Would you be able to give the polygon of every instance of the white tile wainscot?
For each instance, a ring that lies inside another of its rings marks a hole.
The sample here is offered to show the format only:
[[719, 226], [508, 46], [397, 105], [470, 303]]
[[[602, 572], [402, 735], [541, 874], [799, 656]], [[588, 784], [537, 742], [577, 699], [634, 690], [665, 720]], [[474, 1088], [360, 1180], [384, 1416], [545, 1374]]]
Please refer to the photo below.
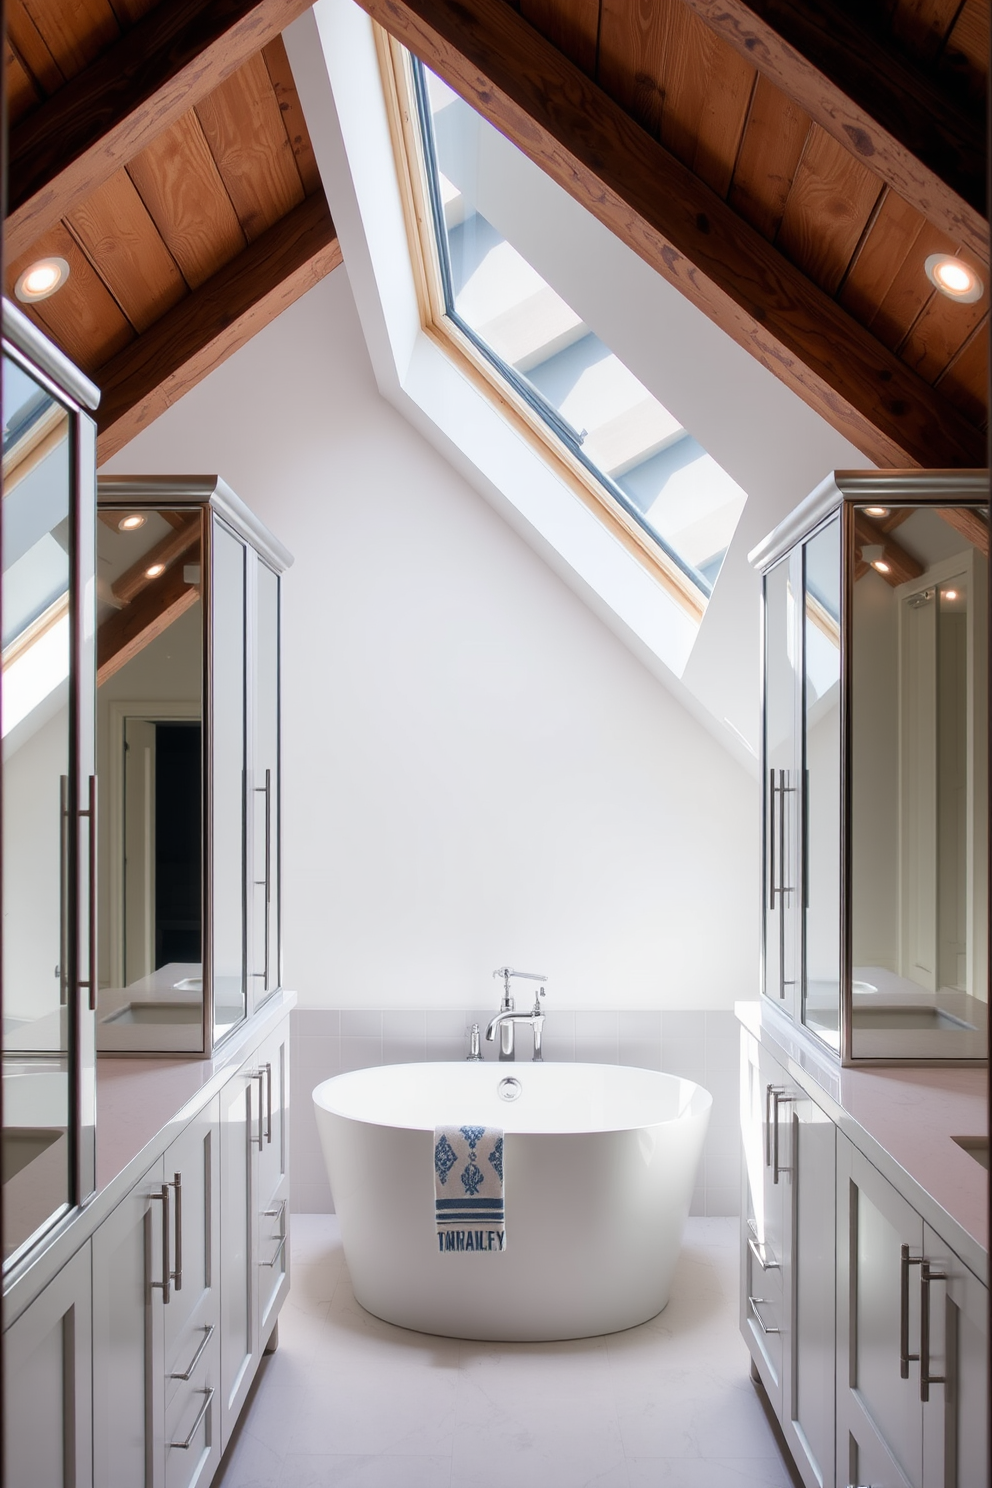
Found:
[[[593, 1010], [571, 1011], [554, 1008], [547, 1013], [544, 1042], [546, 1060], [634, 1065], [690, 1078], [711, 1092], [714, 1103], [691, 1211], [692, 1215], [731, 1216], [740, 1212], [739, 1037], [735, 1014], [728, 1010]], [[293, 1067], [292, 1108], [294, 1146], [290, 1206], [295, 1213], [328, 1213], [333, 1207], [312, 1109], [311, 1092], [319, 1082], [345, 1071], [380, 1064], [464, 1059], [468, 1049], [468, 1032], [474, 1022], [483, 1030], [497, 1008], [495, 1004], [484, 1009], [440, 1010], [373, 1010], [295, 1009], [291, 1017]], [[521, 1029], [522, 1064], [528, 1061], [529, 1032]], [[496, 1060], [496, 1048], [482, 1040], [486, 1060]]]

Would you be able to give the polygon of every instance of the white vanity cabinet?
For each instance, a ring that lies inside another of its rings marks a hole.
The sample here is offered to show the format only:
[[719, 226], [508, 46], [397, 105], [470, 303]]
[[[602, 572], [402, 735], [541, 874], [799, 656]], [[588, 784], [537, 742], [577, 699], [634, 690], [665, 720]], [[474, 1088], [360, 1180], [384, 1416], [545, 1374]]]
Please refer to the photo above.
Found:
[[87, 1243], [67, 1262], [31, 1305], [5, 1332], [3, 1480], [7, 1488], [91, 1488], [93, 1482], [91, 1442], [91, 1302], [90, 1247]]
[[[221, 1419], [222, 1448], [226, 1445], [252, 1381], [261, 1354], [269, 1343], [281, 1306], [289, 1288], [289, 1122], [289, 1019], [283, 1021], [228, 1083], [221, 1095], [220, 1118], [222, 1153], [222, 1244]], [[232, 1224], [230, 1216], [249, 1215], [247, 1227]]]
[[217, 1400], [219, 1354], [219, 1152], [216, 1099], [196, 1117], [97, 1230], [93, 1238], [94, 1480], [107, 1488], [161, 1488], [189, 1488], [208, 1481], [221, 1456]]
[[741, 1325], [757, 1372], [779, 1420], [804, 1482], [813, 1488], [833, 1483], [834, 1433], [834, 1124], [755, 1039], [744, 1037], [742, 1048], [742, 1127], [745, 1150], [745, 1191], [743, 1208]]
[[870, 1483], [873, 1488], [965, 1488], [986, 1482], [988, 1451], [987, 1290], [890, 1182], [846, 1138], [838, 1137], [838, 1294], [847, 1304], [838, 1308], [837, 1351], [837, 1455], [850, 1483]]

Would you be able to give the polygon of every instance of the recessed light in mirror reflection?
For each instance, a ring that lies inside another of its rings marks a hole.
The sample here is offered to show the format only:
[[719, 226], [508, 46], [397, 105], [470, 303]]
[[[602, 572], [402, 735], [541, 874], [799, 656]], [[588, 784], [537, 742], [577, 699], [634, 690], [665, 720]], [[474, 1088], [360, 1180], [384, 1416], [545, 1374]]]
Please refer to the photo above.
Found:
[[135, 513], [122, 517], [118, 524], [119, 531], [131, 531], [136, 530], [145, 524], [145, 515]]
[[864, 509], [866, 515], [875, 518], [885, 518], [889, 513], [889, 509], [881, 506], [869, 506]]
[[150, 579], [158, 578], [165, 570], [165, 563], [154, 563], [145, 570], [145, 576]]

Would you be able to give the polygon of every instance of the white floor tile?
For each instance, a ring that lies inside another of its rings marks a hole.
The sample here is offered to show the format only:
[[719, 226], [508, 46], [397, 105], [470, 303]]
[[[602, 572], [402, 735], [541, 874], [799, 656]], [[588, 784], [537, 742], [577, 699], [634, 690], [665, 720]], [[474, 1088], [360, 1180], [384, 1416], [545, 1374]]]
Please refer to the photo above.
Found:
[[737, 1327], [738, 1228], [736, 1219], [691, 1218], [669, 1306], [649, 1323], [608, 1337], [550, 1344], [503, 1344], [453, 1340], [410, 1332], [370, 1316], [354, 1299], [334, 1215], [293, 1216], [293, 1286], [280, 1320], [280, 1348], [263, 1365], [240, 1433], [226, 1460], [216, 1488], [506, 1488], [714, 1488], [789, 1488], [791, 1480], [748, 1376], [748, 1356]]

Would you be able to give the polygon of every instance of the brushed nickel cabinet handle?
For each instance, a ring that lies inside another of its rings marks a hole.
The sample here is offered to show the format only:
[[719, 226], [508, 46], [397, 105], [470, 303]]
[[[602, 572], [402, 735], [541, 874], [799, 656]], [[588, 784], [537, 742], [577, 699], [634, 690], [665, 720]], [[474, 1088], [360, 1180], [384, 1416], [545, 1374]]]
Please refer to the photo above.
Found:
[[903, 1244], [901, 1248], [900, 1271], [900, 1378], [909, 1379], [909, 1362], [918, 1360], [920, 1356], [909, 1352], [909, 1266], [922, 1264], [922, 1257], [910, 1257], [908, 1244]]
[[162, 1280], [150, 1282], [151, 1287], [161, 1289], [163, 1296], [163, 1305], [169, 1304], [172, 1275], [170, 1260], [170, 1188], [168, 1184], [162, 1184], [160, 1191], [149, 1194], [150, 1201], [162, 1201]]
[[[252, 1133], [251, 1140], [261, 1150], [264, 1140], [263, 1117], [264, 1091], [264, 1068], [252, 1071], [249, 1076], [249, 1081], [259, 1081], [259, 1100], [258, 1133], [257, 1138]], [[249, 1093], [249, 1125], [251, 1125], [251, 1098]]]
[[88, 808], [77, 813], [88, 821], [88, 980], [79, 982], [80, 987], [86, 987], [89, 993], [88, 1004], [90, 1011], [96, 1011], [97, 1005], [97, 833], [97, 775], [89, 775], [88, 780]]
[[284, 1232], [279, 1238], [274, 1254], [270, 1260], [260, 1262], [261, 1265], [267, 1268], [271, 1268], [275, 1266], [286, 1244], [288, 1238], [288, 1234]]
[[182, 1288], [182, 1271], [183, 1267], [182, 1250], [182, 1177], [181, 1172], [176, 1172], [169, 1186], [175, 1190], [175, 1264], [171, 1274], [175, 1289], [178, 1293]]
[[765, 1099], [765, 1167], [769, 1169], [772, 1165], [771, 1140], [771, 1126], [772, 1122], [771, 1107], [773, 1096], [782, 1094], [786, 1088], [767, 1083]]
[[758, 1307], [764, 1303], [765, 1299], [755, 1297], [748, 1295], [748, 1302], [749, 1308], [764, 1335], [777, 1335], [781, 1333], [781, 1329], [777, 1328], [769, 1327], [763, 1322]]
[[175, 1372], [170, 1375], [170, 1379], [188, 1381], [193, 1375], [199, 1362], [215, 1331], [215, 1325], [211, 1324], [205, 1327], [204, 1336], [197, 1348], [189, 1365], [184, 1372]]
[[748, 1247], [756, 1260], [763, 1271], [780, 1269], [780, 1264], [774, 1261], [766, 1260], [763, 1254], [764, 1246], [758, 1243], [752, 1235], [748, 1235], [747, 1239]]
[[772, 1154], [773, 1184], [778, 1185], [781, 1172], [789, 1170], [779, 1162], [779, 1108], [781, 1104], [791, 1103], [796, 1099], [795, 1095], [787, 1094], [782, 1088], [774, 1087], [772, 1091]]
[[929, 1402], [929, 1389], [932, 1384], [947, 1384], [947, 1376], [930, 1375], [930, 1282], [948, 1279], [946, 1274], [932, 1269], [929, 1261], [921, 1260], [921, 1291], [920, 1400], [924, 1403]]
[[199, 1393], [203, 1393], [205, 1397], [204, 1401], [185, 1440], [181, 1441], [169, 1441], [169, 1447], [187, 1450], [191, 1447], [193, 1440], [212, 1402], [215, 1393], [214, 1388], [210, 1387]]

